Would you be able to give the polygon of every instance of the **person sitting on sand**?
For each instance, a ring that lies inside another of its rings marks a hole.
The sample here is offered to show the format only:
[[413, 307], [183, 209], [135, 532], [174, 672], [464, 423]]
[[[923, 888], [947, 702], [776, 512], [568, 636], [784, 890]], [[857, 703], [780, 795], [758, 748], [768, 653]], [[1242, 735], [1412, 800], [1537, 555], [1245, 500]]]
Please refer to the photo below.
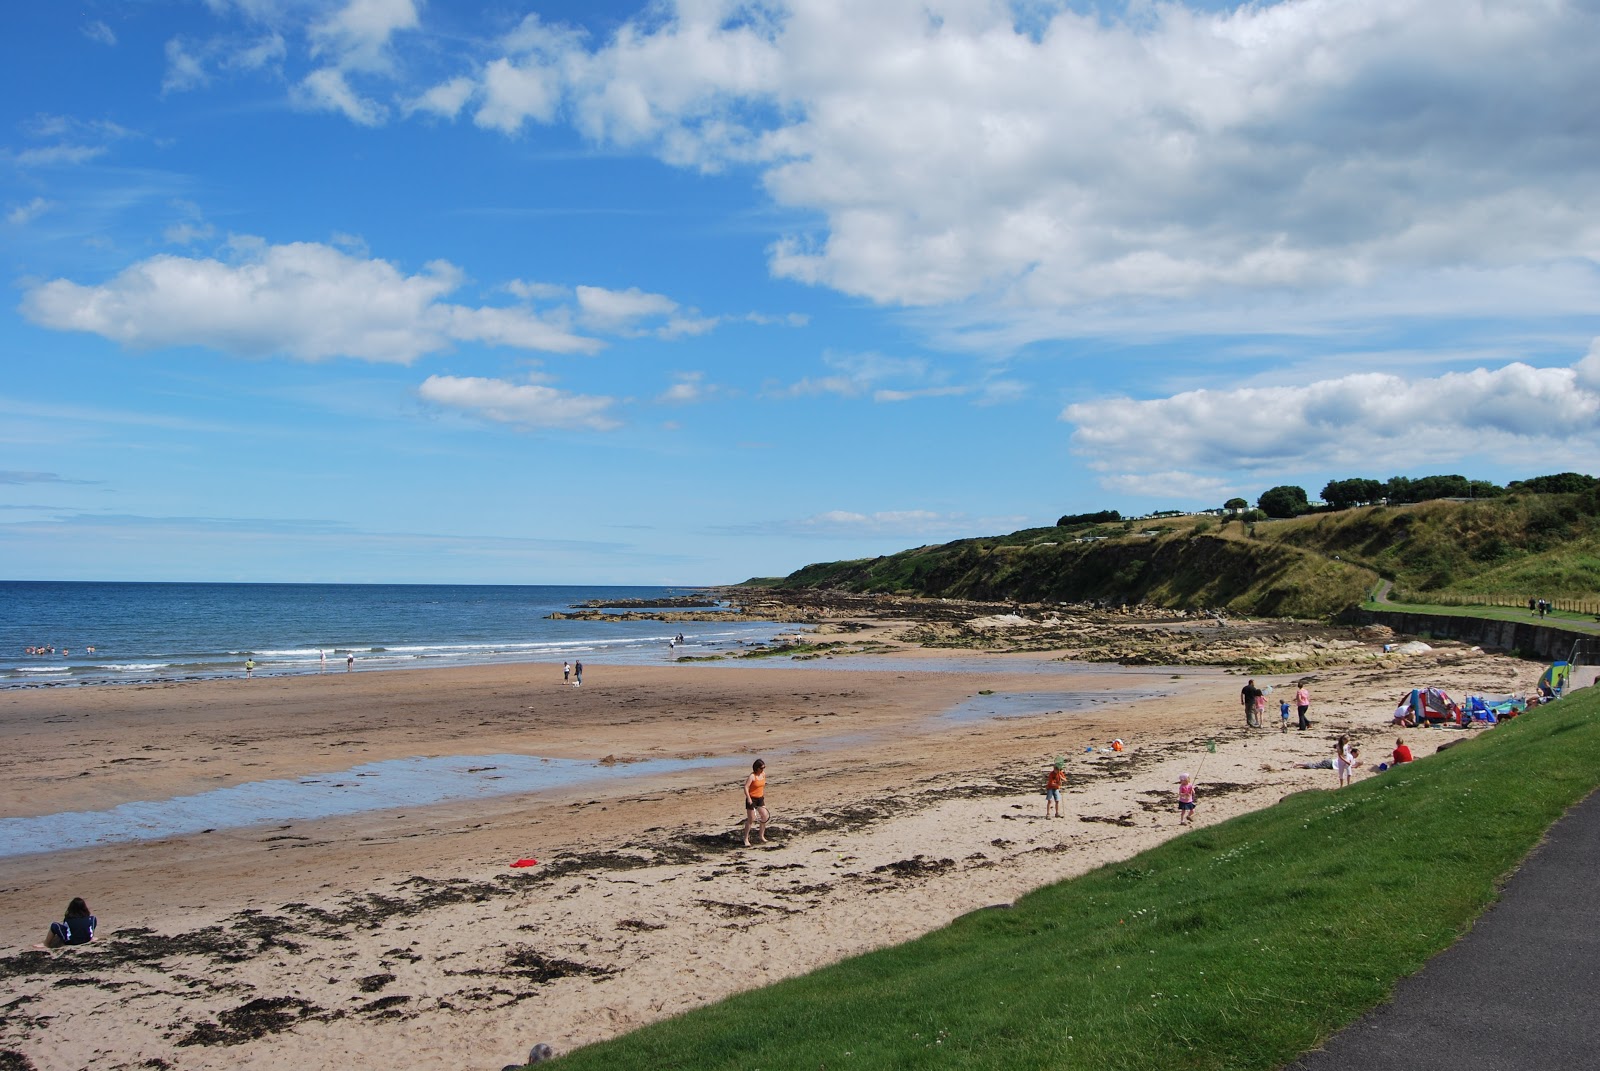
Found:
[[1413, 757], [1410, 747], [1404, 743], [1403, 738], [1397, 738], [1395, 747], [1392, 757], [1392, 765], [1396, 766], [1405, 763], [1413, 762]]
[[769, 817], [765, 799], [765, 761], [757, 758], [752, 765], [752, 772], [747, 778], [744, 789], [746, 813], [744, 831], [744, 846], [750, 846], [750, 833], [753, 825], [759, 820], [759, 841], [766, 843], [765, 831]]
[[54, 922], [50, 924], [44, 947], [52, 948], [89, 943], [93, 939], [97, 921], [82, 898], [76, 897], [69, 902], [62, 922]]
[[1064, 758], [1058, 758], [1047, 774], [1045, 789], [1046, 807], [1046, 818], [1052, 817], [1052, 804], [1054, 807], [1054, 817], [1062, 817], [1061, 810], [1060, 793], [1065, 783], [1065, 762]]

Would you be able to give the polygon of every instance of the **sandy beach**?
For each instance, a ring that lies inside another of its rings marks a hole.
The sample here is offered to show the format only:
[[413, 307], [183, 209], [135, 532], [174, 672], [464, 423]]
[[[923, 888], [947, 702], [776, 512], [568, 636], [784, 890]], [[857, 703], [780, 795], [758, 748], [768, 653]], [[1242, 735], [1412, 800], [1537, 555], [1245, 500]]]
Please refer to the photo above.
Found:
[[[0, 692], [0, 822], [184, 797], [275, 779], [339, 786], [410, 757], [461, 757], [472, 776], [492, 783], [497, 755], [576, 761], [606, 777], [463, 800], [265, 824], [225, 825], [185, 835], [8, 856], [0, 886], [0, 972], [6, 980], [0, 1051], [4, 1066], [56, 1069], [389, 1066], [498, 1069], [545, 1041], [559, 1052], [884, 944], [896, 942], [1176, 836], [1175, 785], [1179, 771], [1198, 772], [1201, 826], [1309, 789], [1333, 789], [1334, 774], [1292, 766], [1328, 754], [1339, 732], [1355, 732], [1372, 769], [1394, 745], [1388, 717], [1402, 688], [1434, 683], [1457, 695], [1531, 690], [1539, 665], [1453, 645], [1404, 659], [1371, 642], [1345, 651], [1349, 665], [1256, 678], [1275, 687], [1265, 730], [1246, 729], [1237, 697], [1245, 676], [1222, 667], [1080, 667], [1064, 672], [1051, 653], [991, 654], [913, 650], [840, 664], [589, 666], [582, 688], [564, 686], [556, 664]], [[101, 921], [94, 944], [49, 953], [32, 950], [72, 896], [84, 896]], [[769, 763], [770, 843], [742, 848], [742, 780], [755, 756]], [[1279, 732], [1276, 706], [1300, 675], [1312, 677], [1312, 730]], [[1042, 780], [1056, 755], [1069, 765], [1064, 819], [1044, 819]], [[1405, 731], [1421, 760], [1459, 730]]]

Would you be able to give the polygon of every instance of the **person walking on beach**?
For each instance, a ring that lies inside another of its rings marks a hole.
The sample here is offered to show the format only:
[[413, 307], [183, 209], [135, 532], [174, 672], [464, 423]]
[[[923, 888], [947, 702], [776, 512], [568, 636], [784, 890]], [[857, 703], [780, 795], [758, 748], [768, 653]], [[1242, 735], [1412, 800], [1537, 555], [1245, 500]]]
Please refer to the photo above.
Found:
[[1290, 712], [1289, 703], [1286, 699], [1280, 699], [1280, 712], [1281, 732], [1284, 734], [1288, 733]]
[[563, 679], [563, 683], [566, 684], [570, 682], [571, 668], [570, 662], [564, 660], [562, 667]]
[[1251, 678], [1241, 690], [1241, 701], [1245, 711], [1247, 727], [1260, 727], [1259, 711], [1260, 705], [1264, 700], [1264, 695]]
[[1048, 771], [1045, 786], [1046, 810], [1045, 814], [1046, 818], [1052, 817], [1052, 803], [1054, 807], [1054, 817], [1058, 818], [1062, 817], [1060, 794], [1065, 784], [1065, 758], [1057, 758], [1052, 768]]
[[581, 687], [583, 676], [583, 663], [579, 660], [575, 662], [573, 670], [574, 674], [574, 687]]
[[1187, 773], [1182, 773], [1179, 778], [1178, 789], [1178, 807], [1181, 825], [1192, 824], [1196, 803], [1196, 791], [1194, 779]]
[[1310, 697], [1306, 680], [1299, 681], [1295, 697], [1298, 714], [1298, 730], [1303, 731], [1311, 727], [1311, 724], [1307, 717], [1310, 703]]
[[766, 842], [765, 831], [768, 821], [769, 813], [766, 805], [765, 790], [766, 777], [764, 760], [756, 759], [752, 766], [752, 773], [747, 777], [744, 787], [745, 803], [744, 846], [751, 846], [750, 835], [753, 824], [759, 823], [758, 837], [761, 844]]
[[324, 649], [319, 649], [319, 672], [326, 673], [326, 653]]

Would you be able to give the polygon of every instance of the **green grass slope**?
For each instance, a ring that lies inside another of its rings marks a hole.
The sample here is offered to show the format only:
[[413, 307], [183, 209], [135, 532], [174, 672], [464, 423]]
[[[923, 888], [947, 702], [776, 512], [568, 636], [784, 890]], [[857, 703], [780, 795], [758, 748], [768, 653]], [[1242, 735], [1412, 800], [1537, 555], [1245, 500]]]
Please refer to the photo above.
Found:
[[[560, 1061], [565, 1070], [632, 1068], [671, 1069], [983, 1069], [1029, 1071], [1045, 1067], [1178, 1071], [1278, 1068], [1384, 999], [1394, 984], [1458, 938], [1496, 896], [1497, 885], [1562, 813], [1600, 785], [1600, 689], [1591, 689], [1411, 765], [1365, 779], [1348, 790], [1300, 792], [1272, 808], [1191, 832], [1129, 860], [1035, 892], [1008, 910], [979, 911], [919, 940], [852, 959], [572, 1053]], [[1413, 743], [1430, 745], [1445, 734], [1422, 732]]]
[[1600, 590], [1600, 524], [1593, 495], [1519, 495], [1477, 502], [1438, 501], [1398, 507], [1369, 507], [1249, 525], [1189, 517], [1122, 525], [1030, 529], [1007, 535], [918, 548], [879, 558], [809, 565], [777, 583], [782, 586], [989, 600], [1139, 602], [1182, 609], [1224, 609], [1243, 614], [1320, 618], [1360, 603], [1381, 576], [1394, 582], [1397, 598], [1429, 602], [1465, 595], [1532, 594], [1554, 598], [1586, 598]]

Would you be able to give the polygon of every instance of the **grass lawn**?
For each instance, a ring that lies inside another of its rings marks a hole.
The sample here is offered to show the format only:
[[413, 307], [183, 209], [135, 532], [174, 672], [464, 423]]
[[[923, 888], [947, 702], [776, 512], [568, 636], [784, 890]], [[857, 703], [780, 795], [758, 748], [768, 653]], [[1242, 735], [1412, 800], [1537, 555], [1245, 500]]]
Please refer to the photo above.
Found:
[[1435, 745], [1461, 736], [1444, 730], [1407, 732], [1419, 762], [1359, 781], [1352, 789], [1301, 792], [1266, 810], [1193, 831], [1128, 861], [1034, 892], [1008, 910], [981, 910], [925, 937], [736, 997], [562, 1057], [562, 1071], [585, 1069], [933, 1069], [1267, 1069], [1280, 1067], [1384, 999], [1397, 981], [1453, 942], [1496, 897], [1497, 883], [1525, 856], [1552, 822], [1600, 784], [1600, 689], [1595, 687], [1432, 755]]
[[1600, 631], [1600, 625], [1593, 616], [1566, 611], [1553, 611], [1541, 619], [1529, 613], [1525, 607], [1511, 607], [1480, 605], [1452, 605], [1428, 603], [1379, 602], [1369, 599], [1361, 605], [1363, 609], [1444, 616], [1460, 616], [1495, 620], [1525, 622], [1591, 634]]

